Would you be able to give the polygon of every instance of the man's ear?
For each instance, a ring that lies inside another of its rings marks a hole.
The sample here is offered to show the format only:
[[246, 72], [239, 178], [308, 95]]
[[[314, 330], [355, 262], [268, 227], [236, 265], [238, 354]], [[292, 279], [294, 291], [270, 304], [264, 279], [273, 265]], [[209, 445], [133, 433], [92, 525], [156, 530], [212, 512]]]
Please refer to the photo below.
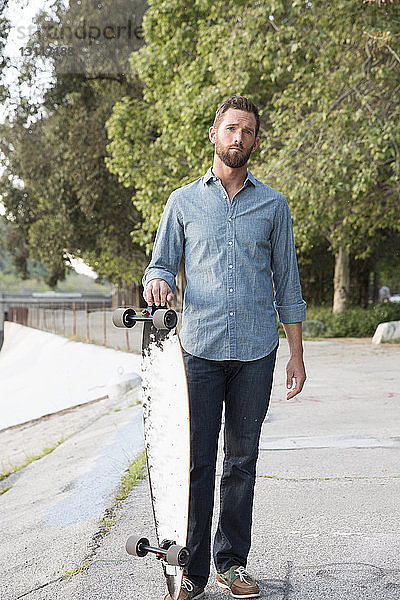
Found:
[[209, 138], [211, 142], [211, 143], [215, 144], [215, 140], [216, 128], [213, 126], [212, 125], [209, 129]]
[[260, 139], [261, 138], [257, 137], [254, 143], [252, 148], [252, 152], [254, 152], [258, 147], [260, 143]]

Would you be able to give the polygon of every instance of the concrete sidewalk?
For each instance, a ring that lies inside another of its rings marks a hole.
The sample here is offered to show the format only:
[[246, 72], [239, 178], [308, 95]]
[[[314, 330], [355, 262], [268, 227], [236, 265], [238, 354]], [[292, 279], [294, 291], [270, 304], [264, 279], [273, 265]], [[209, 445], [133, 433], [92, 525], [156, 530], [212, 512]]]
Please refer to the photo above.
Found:
[[[262, 436], [254, 509], [253, 542], [248, 567], [261, 584], [263, 598], [294, 600], [398, 600], [400, 596], [400, 520], [399, 509], [400, 475], [400, 345], [372, 346], [369, 340], [331, 340], [305, 343], [308, 382], [301, 396], [290, 402], [285, 401], [284, 370], [288, 354], [286, 341], [281, 340], [271, 405]], [[1, 567], [0, 598], [7, 600], [26, 598], [33, 600], [151, 600], [164, 597], [164, 583], [159, 563], [151, 556], [136, 560], [125, 553], [125, 540], [131, 532], [141, 533], [154, 541], [154, 529], [147, 478], [134, 488], [124, 502], [115, 500], [118, 481], [127, 464], [141, 449], [141, 412], [131, 399], [118, 405], [93, 405], [93, 414], [76, 418], [76, 431], [50, 454], [19, 471], [12, 483], [13, 487], [0, 497], [0, 563]], [[0, 452], [4, 451], [18, 433], [17, 429], [0, 432]], [[213, 569], [206, 598], [221, 600], [228, 595], [215, 587]], [[102, 523], [104, 515], [113, 515], [117, 519], [106, 535]], [[89, 569], [63, 580], [59, 578], [72, 570], [75, 564]], [[37, 435], [27, 432], [38, 445]], [[52, 427], [47, 427], [46, 436], [50, 436]]]

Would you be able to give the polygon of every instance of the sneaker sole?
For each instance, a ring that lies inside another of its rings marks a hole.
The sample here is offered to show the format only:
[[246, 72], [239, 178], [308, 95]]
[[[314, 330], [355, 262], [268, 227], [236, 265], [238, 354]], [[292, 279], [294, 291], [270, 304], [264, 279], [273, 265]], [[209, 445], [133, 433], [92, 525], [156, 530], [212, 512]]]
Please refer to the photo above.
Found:
[[[193, 598], [193, 600], [196, 600], [202, 598], [204, 595], [205, 597], [205, 591], [202, 592]], [[166, 600], [168, 596], [168, 593], [167, 596], [165, 596], [164, 600]]]
[[[196, 600], [201, 598], [206, 595], [204, 591], [202, 592], [193, 598], [193, 600]], [[169, 595], [165, 596], [164, 600], [166, 600], [168, 596]]]
[[232, 597], [236, 599], [257, 598], [260, 596], [260, 592], [252, 594], [235, 594], [231, 591], [229, 586], [217, 580], [217, 586], [223, 589], [229, 590]]

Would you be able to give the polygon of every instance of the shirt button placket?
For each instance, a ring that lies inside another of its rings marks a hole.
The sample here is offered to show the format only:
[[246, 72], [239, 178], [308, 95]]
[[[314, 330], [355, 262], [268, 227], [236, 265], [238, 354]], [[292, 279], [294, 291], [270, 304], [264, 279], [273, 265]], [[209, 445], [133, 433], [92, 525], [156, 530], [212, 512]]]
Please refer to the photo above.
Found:
[[229, 208], [227, 228], [227, 256], [228, 272], [227, 283], [228, 291], [227, 295], [228, 319], [229, 343], [230, 356], [235, 356], [236, 350], [235, 303], [235, 267], [234, 244], [234, 231], [232, 209], [232, 204]]

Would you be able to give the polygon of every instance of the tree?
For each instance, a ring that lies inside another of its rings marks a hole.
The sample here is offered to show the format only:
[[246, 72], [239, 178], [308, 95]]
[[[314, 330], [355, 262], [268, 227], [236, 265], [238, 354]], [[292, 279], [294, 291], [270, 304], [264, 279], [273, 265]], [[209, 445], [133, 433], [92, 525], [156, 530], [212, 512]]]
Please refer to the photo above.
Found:
[[[364, 259], [375, 252], [375, 239], [384, 228], [400, 229], [398, 210], [399, 203], [400, 131], [399, 124], [400, 42], [396, 33], [395, 18], [400, 16], [399, 5], [384, 7], [363, 5], [359, 2], [342, 2], [334, 6], [341, 13], [341, 27], [337, 29], [333, 11], [317, 9], [304, 18], [303, 32], [310, 31], [297, 44], [294, 54], [296, 77], [275, 100], [275, 106], [270, 115], [272, 134], [264, 152], [272, 152], [273, 159], [264, 172], [275, 179], [279, 177], [291, 187], [289, 195], [294, 210], [297, 238], [306, 249], [311, 231], [317, 231], [324, 236], [335, 256], [334, 293], [333, 311], [339, 313], [347, 309], [349, 301], [350, 278], [349, 269], [350, 257]], [[315, 29], [316, 18], [321, 28]]]
[[10, 28], [10, 24], [9, 21], [5, 15], [6, 7], [7, 9], [8, 0], [0, 0], [0, 106], [4, 103], [8, 96], [7, 87], [4, 80], [4, 74], [9, 66], [9, 59], [5, 55], [4, 50], [7, 40]]
[[[130, 232], [141, 219], [130, 200], [134, 188], [125, 189], [107, 169], [104, 162], [107, 142], [104, 125], [111, 112], [113, 104], [124, 94], [140, 98], [142, 86], [134, 79], [119, 71], [122, 61], [114, 66], [101, 60], [94, 50], [95, 40], [88, 59], [84, 64], [68, 65], [57, 51], [66, 42], [60, 33], [68, 24], [78, 26], [78, 11], [87, 18], [87, 28], [97, 22], [98, 4], [86, 1], [81, 3], [71, 2], [67, 10], [62, 2], [55, 3], [55, 15], [41, 14], [38, 18], [38, 33], [32, 36], [21, 80], [33, 85], [32, 78], [38, 65], [34, 49], [53, 48], [53, 56], [61, 60], [54, 60], [52, 85], [44, 92], [43, 98], [29, 102], [21, 98], [14, 116], [2, 128], [2, 149], [8, 160], [7, 168], [2, 178], [2, 194], [7, 213], [29, 248], [29, 255], [36, 257], [47, 265], [50, 271], [48, 282], [53, 286], [64, 277], [70, 255], [83, 258], [103, 277], [123, 285], [127, 282], [140, 281], [145, 259], [144, 251], [139, 244], [132, 243]], [[131, 12], [138, 6], [138, 16], [143, 12], [143, 2], [129, 4]], [[116, 16], [121, 5], [128, 6], [126, 1], [113, 4]], [[106, 10], [110, 11], [111, 3], [102, 3]], [[100, 61], [103, 69], [99, 70]]]
[[[261, 107], [261, 148], [251, 165], [255, 176], [286, 192], [292, 208], [296, 239], [301, 253], [309, 252], [312, 245], [326, 243], [335, 256], [334, 312], [346, 311], [349, 294], [349, 256], [363, 260], [373, 250], [375, 236], [384, 228], [398, 229], [399, 167], [399, 122], [398, 106], [400, 41], [395, 28], [400, 16], [398, 4], [363, 3], [359, 0], [341, 0], [329, 6], [325, 3], [306, 3], [301, 0], [265, 2], [229, 1], [221, 5], [205, 0], [156, 2], [152, 0], [143, 22], [146, 45], [131, 58], [132, 68], [145, 85], [142, 102], [126, 97], [116, 104], [107, 126], [110, 138], [108, 166], [124, 184], [135, 187], [134, 204], [142, 212], [144, 223], [135, 233], [136, 239], [150, 246], [166, 199], [172, 190], [202, 174], [211, 161], [212, 150], [207, 143], [207, 131], [218, 103], [233, 92], [248, 95]], [[341, 14], [341, 27], [337, 28], [337, 14]]]

